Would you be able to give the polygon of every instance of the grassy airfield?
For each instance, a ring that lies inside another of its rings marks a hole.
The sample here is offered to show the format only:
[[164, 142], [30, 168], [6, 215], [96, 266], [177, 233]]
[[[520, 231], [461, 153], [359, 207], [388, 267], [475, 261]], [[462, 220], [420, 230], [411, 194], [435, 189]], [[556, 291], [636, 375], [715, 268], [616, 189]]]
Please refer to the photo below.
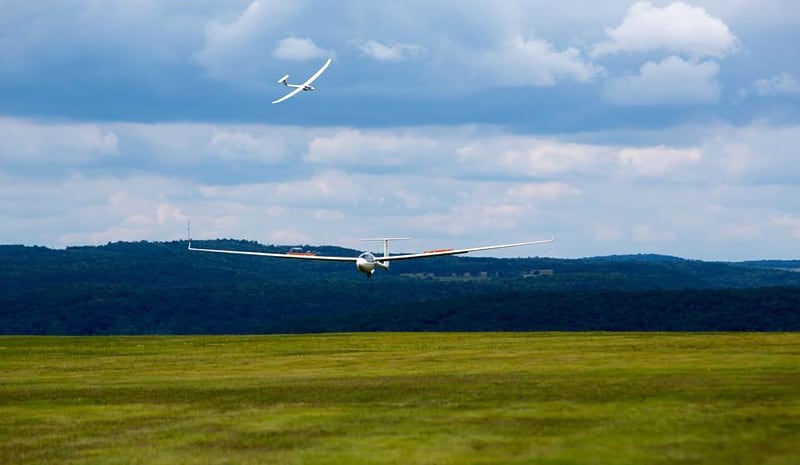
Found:
[[800, 464], [800, 333], [778, 334], [528, 333], [370, 333], [333, 335], [196, 337], [0, 337], [0, 463], [289, 464], [299, 463], [542, 464]]

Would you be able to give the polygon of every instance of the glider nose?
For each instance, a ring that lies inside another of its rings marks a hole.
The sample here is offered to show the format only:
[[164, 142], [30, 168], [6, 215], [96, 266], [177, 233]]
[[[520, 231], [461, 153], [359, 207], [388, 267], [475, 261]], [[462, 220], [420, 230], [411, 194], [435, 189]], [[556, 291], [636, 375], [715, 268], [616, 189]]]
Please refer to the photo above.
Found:
[[370, 253], [367, 252], [362, 254], [357, 258], [356, 263], [356, 267], [359, 272], [365, 273], [369, 278], [375, 269], [375, 264], [376, 264], [374, 256]]

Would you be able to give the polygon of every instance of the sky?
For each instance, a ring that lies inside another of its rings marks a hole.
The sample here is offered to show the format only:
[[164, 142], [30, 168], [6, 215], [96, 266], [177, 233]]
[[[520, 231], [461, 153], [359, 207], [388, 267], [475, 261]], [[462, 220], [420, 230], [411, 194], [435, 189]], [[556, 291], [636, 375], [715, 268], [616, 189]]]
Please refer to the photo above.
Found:
[[[406, 251], [556, 238], [554, 244], [492, 252], [487, 255], [576, 257], [653, 252], [700, 260], [800, 259], [800, 8], [794, 0], [706, 0], [686, 1], [408, 0], [390, 3], [358, 0], [331, 2], [260, 0], [64, 0], [0, 1], [0, 243], [61, 247], [124, 241], [164, 241], [184, 239], [189, 218], [194, 239], [235, 238], [270, 244], [328, 244], [363, 249], [362, 237], [410, 236], [416, 239], [398, 246]], [[276, 82], [285, 73], [293, 83], [312, 75], [330, 56], [334, 62], [315, 83], [317, 90], [271, 106], [287, 90]]]

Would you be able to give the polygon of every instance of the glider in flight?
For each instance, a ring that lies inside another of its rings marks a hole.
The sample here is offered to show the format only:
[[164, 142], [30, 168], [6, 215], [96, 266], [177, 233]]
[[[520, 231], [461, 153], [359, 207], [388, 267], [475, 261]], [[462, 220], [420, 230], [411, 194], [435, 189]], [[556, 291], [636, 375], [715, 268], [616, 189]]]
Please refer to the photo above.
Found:
[[272, 102], [272, 104], [279, 103], [292, 97], [302, 91], [315, 91], [314, 87], [309, 85], [314, 81], [326, 70], [333, 59], [328, 58], [321, 68], [302, 84], [289, 84], [288, 81], [289, 75], [286, 75], [277, 82], [287, 87], [294, 88], [292, 91], [280, 98]]
[[286, 253], [274, 253], [230, 250], [208, 249], [192, 247], [190, 238], [188, 250], [192, 251], [259, 256], [265, 257], [342, 262], [349, 262], [355, 264], [357, 271], [364, 273], [369, 279], [377, 268], [388, 269], [391, 261], [418, 259], [442, 256], [464, 254], [473, 252], [531, 245], [553, 242], [555, 239], [542, 240], [459, 249], [440, 249], [430, 250], [419, 253], [389, 255], [389, 241], [410, 239], [410, 238], [395, 238], [362, 239], [366, 241], [383, 241], [383, 256], [376, 256], [370, 252], [363, 252], [357, 257], [329, 256], [323, 256], [312, 253], [300, 253], [291, 250]]

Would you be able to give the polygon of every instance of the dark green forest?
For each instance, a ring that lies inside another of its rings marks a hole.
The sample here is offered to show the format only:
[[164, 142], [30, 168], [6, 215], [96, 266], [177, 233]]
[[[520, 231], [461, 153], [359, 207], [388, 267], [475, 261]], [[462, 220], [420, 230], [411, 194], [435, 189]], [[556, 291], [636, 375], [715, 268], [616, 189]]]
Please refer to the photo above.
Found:
[[[629, 255], [579, 259], [447, 257], [393, 263], [391, 268], [367, 279], [352, 267], [339, 263], [307, 262], [189, 252], [185, 240], [165, 243], [140, 242], [60, 249], [11, 245], [0, 246], [0, 334], [98, 335], [107, 334], [230, 334], [362, 331], [527, 331], [531, 330], [690, 331], [800, 331], [800, 261], [707, 262], [656, 255]], [[285, 252], [290, 246], [266, 246], [244, 240], [197, 241], [199, 247]], [[322, 254], [355, 256], [359, 251], [327, 246], [306, 246]]]

